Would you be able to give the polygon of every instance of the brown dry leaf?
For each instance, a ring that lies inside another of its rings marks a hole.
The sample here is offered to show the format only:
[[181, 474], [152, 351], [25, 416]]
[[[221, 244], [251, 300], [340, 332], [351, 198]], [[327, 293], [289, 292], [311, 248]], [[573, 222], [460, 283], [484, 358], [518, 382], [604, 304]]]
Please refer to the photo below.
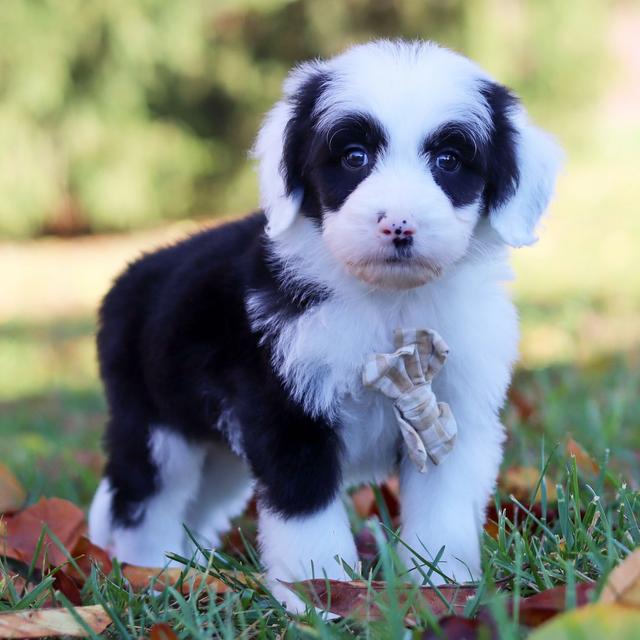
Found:
[[[382, 615], [373, 596], [384, 598], [386, 588], [384, 582], [374, 581], [369, 584], [359, 581], [345, 581], [317, 579], [292, 583], [283, 583], [293, 591], [300, 593], [318, 607], [342, 617], [350, 615], [363, 619], [379, 619]], [[420, 592], [434, 615], [439, 617], [454, 613], [461, 614], [468, 599], [476, 594], [476, 587], [460, 585], [448, 585], [437, 588], [419, 587]], [[398, 595], [400, 602], [404, 601], [415, 588], [411, 585], [407, 585], [405, 590], [400, 590]], [[413, 620], [406, 620], [411, 625]]]
[[156, 623], [151, 627], [149, 636], [150, 640], [178, 640], [178, 637], [169, 625], [165, 623]]
[[508, 392], [509, 400], [515, 408], [520, 419], [525, 422], [527, 421], [535, 414], [536, 410], [534, 403], [515, 387], [511, 387]]
[[600, 467], [597, 462], [593, 459], [579, 443], [571, 437], [569, 437], [566, 442], [565, 448], [567, 455], [575, 457], [577, 466], [581, 470], [594, 475], [600, 475]]
[[499, 636], [494, 623], [487, 617], [482, 617], [471, 619], [455, 616], [446, 616], [439, 621], [440, 632], [434, 629], [426, 631], [422, 636], [421, 640], [497, 640]]
[[[169, 568], [165, 569], [142, 567], [125, 564], [122, 567], [122, 574], [129, 582], [133, 590], [138, 591], [151, 587], [155, 589], [162, 589], [170, 586], [175, 587], [183, 573], [183, 568]], [[189, 568], [181, 586], [181, 592], [186, 595], [199, 588], [202, 584], [203, 577], [209, 590], [219, 594], [229, 591], [228, 585], [220, 579], [210, 575], [204, 576], [202, 572]], [[233, 576], [239, 582], [249, 583], [245, 575]]]
[[[499, 479], [499, 486], [501, 491], [508, 495], [512, 495], [520, 502], [526, 505], [530, 503], [532, 493], [537, 485], [540, 478], [540, 470], [534, 467], [514, 466], [504, 472]], [[557, 492], [555, 486], [553, 485], [544, 478], [545, 487], [548, 502], [557, 502]], [[535, 496], [534, 502], [539, 502], [541, 498], [541, 486]]]
[[[69, 611], [64, 609], [40, 609], [6, 613], [0, 613], [0, 639], [58, 637], [64, 636], [79, 637], [89, 637], [89, 633], [80, 625]], [[90, 605], [92, 606], [76, 607], [73, 611], [96, 633], [100, 633], [110, 625], [111, 621], [101, 605]]]
[[81, 536], [71, 551], [71, 554], [79, 568], [81, 573], [70, 563], [64, 568], [64, 572], [78, 584], [81, 586], [91, 571], [91, 565], [96, 564], [104, 574], [109, 574], [112, 569], [112, 563], [108, 553], [100, 547], [94, 544], [85, 536]]
[[53, 576], [53, 585], [56, 590], [64, 594], [69, 601], [75, 606], [80, 606], [82, 602], [80, 591], [75, 581], [62, 570], [57, 570]]
[[636, 549], [617, 567], [610, 574], [600, 597], [600, 602], [607, 603], [614, 603], [640, 608], [640, 549]]
[[[69, 501], [57, 498], [42, 498], [34, 505], [18, 513], [6, 521], [6, 529], [4, 540], [0, 541], [0, 553], [28, 564], [32, 561], [43, 526], [46, 524], [69, 552], [73, 549], [86, 528], [84, 514], [81, 509]], [[49, 566], [58, 566], [67, 562], [67, 556], [47, 534], [44, 539], [36, 565], [42, 567], [45, 557]]]
[[26, 498], [26, 492], [15, 476], [4, 464], [0, 463], [0, 514], [5, 513], [11, 513], [19, 510], [22, 506]]
[[[530, 627], [537, 627], [553, 617], [565, 611], [566, 607], [566, 586], [562, 585], [541, 592], [520, 600], [519, 607], [519, 618], [521, 623]], [[595, 586], [590, 583], [578, 583], [576, 586], [576, 602], [577, 606], [583, 606], [589, 603], [589, 597]], [[511, 602], [510, 607], [513, 611], [513, 602]]]

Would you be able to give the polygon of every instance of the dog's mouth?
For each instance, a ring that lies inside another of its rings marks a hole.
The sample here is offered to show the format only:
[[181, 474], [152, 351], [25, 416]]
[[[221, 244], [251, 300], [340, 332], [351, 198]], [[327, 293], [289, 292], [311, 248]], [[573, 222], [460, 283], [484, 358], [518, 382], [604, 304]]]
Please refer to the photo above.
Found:
[[422, 257], [416, 255], [410, 251], [397, 251], [392, 255], [364, 258], [357, 261], [351, 261], [346, 263], [347, 268], [351, 274], [363, 281], [381, 288], [390, 289], [407, 289], [421, 286], [440, 277], [442, 271], [441, 267]]

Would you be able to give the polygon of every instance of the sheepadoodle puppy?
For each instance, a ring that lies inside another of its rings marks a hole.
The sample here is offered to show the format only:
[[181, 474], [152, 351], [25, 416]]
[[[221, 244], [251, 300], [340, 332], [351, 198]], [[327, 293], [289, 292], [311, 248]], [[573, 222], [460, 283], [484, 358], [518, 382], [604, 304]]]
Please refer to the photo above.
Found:
[[[211, 547], [255, 490], [258, 500], [260, 549], [269, 580], [277, 596], [293, 608], [299, 604], [279, 582], [318, 576], [344, 578], [343, 562], [353, 567], [358, 560], [343, 499], [346, 488], [399, 472], [401, 491], [401, 537], [424, 558], [439, 559], [439, 572], [460, 582], [477, 579], [481, 572], [479, 537], [500, 464], [504, 434], [499, 415], [518, 349], [517, 316], [503, 283], [510, 279], [509, 248], [534, 243], [536, 225], [552, 193], [561, 153], [550, 137], [531, 124], [519, 100], [468, 59], [428, 42], [379, 41], [355, 47], [328, 61], [317, 60], [297, 66], [285, 81], [283, 96], [266, 117], [253, 150], [260, 166], [261, 212], [206, 231], [138, 259], [117, 280], [102, 304], [97, 349], [110, 412], [106, 441], [108, 462], [90, 512], [90, 536], [122, 561], [149, 566], [165, 565], [165, 552], [191, 553], [184, 525]], [[447, 404], [457, 423], [457, 438], [447, 457], [420, 470], [408, 456], [390, 398], [363, 385], [363, 367], [370, 354], [394, 353], [394, 330], [406, 328], [435, 330], [449, 346], [448, 360], [432, 384], [436, 398]], [[398, 551], [418, 581], [417, 559], [401, 544]]]

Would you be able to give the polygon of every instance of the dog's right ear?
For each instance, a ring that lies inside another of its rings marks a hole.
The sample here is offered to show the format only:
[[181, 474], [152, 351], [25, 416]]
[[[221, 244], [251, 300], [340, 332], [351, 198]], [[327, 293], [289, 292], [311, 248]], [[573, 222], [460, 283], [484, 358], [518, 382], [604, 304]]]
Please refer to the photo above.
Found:
[[275, 237], [290, 226], [298, 214], [304, 198], [305, 180], [306, 148], [311, 141], [317, 103], [328, 81], [327, 74], [319, 60], [300, 65], [290, 73], [284, 84], [284, 96], [266, 116], [258, 135], [252, 154], [259, 162], [258, 168], [261, 204], [268, 221], [266, 232], [271, 237]]

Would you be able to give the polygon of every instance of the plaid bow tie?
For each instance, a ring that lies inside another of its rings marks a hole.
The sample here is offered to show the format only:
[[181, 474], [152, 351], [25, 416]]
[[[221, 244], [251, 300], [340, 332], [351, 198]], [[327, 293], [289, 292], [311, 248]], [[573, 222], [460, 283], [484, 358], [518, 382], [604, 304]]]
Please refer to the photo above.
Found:
[[397, 329], [394, 333], [394, 345], [397, 350], [390, 354], [373, 354], [368, 357], [363, 372], [363, 385], [377, 390], [393, 400], [394, 412], [410, 458], [423, 474], [427, 471], [427, 457], [435, 464], [439, 464], [453, 448], [457, 432], [456, 421], [447, 403], [438, 402], [432, 390], [431, 381], [444, 364], [449, 350], [443, 339], [434, 331], [422, 329]]

